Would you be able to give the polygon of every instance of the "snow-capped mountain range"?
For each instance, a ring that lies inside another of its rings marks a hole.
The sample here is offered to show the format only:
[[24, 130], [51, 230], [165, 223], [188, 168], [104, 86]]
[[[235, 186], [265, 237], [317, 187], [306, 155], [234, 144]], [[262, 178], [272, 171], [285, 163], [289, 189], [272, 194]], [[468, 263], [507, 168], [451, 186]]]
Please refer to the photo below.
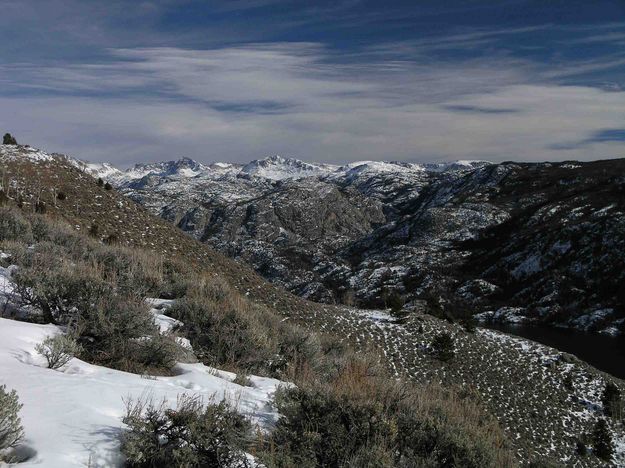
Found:
[[359, 174], [414, 172], [443, 172], [468, 170], [490, 164], [485, 161], [456, 161], [448, 163], [422, 164], [399, 162], [360, 161], [343, 165], [321, 164], [305, 162], [298, 159], [275, 155], [242, 164], [219, 162], [204, 164], [185, 157], [175, 160], [162, 162], [137, 164], [125, 171], [116, 168], [108, 163], [84, 163], [87, 170], [95, 177], [110, 179], [119, 184], [127, 183], [148, 176], [179, 178], [217, 178], [225, 176], [255, 177], [275, 181], [289, 179], [295, 180], [310, 177], [355, 177]]

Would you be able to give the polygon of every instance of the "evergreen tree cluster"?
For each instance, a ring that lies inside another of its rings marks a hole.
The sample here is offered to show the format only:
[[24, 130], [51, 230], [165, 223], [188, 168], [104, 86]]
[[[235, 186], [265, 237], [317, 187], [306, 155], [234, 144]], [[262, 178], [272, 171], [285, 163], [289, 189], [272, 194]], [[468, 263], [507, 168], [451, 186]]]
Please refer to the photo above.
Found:
[[17, 145], [17, 141], [16, 140], [10, 133], [5, 133], [3, 137], [3, 144], [6, 145]]

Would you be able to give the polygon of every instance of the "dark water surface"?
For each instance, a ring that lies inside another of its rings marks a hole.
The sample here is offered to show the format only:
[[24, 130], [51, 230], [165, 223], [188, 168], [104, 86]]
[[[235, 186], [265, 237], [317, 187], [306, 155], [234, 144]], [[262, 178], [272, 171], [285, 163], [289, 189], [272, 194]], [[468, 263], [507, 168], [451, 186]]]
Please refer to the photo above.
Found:
[[587, 333], [579, 331], [538, 325], [516, 324], [482, 324], [481, 326], [532, 340], [574, 355], [601, 370], [625, 380], [625, 337], [612, 337], [595, 333]]

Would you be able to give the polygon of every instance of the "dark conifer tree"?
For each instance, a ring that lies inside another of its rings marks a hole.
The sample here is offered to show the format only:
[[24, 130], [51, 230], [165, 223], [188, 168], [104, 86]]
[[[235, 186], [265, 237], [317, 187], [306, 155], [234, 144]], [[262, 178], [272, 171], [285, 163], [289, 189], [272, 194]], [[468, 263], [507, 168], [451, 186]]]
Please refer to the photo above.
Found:
[[16, 140], [10, 133], [6, 133], [3, 137], [3, 144], [6, 145], [17, 145], [17, 141]]
[[593, 453], [598, 457], [606, 461], [610, 462], [614, 452], [614, 448], [611, 434], [607, 423], [605, 419], [599, 419], [596, 424], [592, 433], [593, 447]]

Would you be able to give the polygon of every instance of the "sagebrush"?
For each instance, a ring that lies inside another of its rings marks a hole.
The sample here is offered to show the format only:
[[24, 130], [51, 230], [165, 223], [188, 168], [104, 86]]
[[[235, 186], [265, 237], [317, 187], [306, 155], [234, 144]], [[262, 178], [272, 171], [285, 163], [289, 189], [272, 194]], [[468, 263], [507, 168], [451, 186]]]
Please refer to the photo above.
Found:
[[24, 435], [19, 416], [19, 412], [22, 408], [15, 390], [7, 391], [6, 386], [2, 385], [0, 388], [0, 461], [2, 461], [2, 453], [7, 450], [16, 447], [22, 439]]
[[122, 420], [128, 427], [122, 438], [122, 452], [125, 456], [127, 466], [140, 468], [157, 467], [208, 467], [241, 468], [252, 467], [244, 451], [248, 445], [251, 428], [250, 423], [225, 401], [206, 405], [198, 398], [182, 394], [179, 398], [175, 409], [167, 407], [164, 403], [156, 404], [149, 400], [137, 400], [128, 402], [126, 414]]
[[61, 334], [54, 336], [45, 338], [43, 342], [36, 345], [35, 350], [46, 359], [47, 367], [51, 369], [59, 369], [64, 366], [75, 356], [81, 354], [82, 348], [73, 336]]

